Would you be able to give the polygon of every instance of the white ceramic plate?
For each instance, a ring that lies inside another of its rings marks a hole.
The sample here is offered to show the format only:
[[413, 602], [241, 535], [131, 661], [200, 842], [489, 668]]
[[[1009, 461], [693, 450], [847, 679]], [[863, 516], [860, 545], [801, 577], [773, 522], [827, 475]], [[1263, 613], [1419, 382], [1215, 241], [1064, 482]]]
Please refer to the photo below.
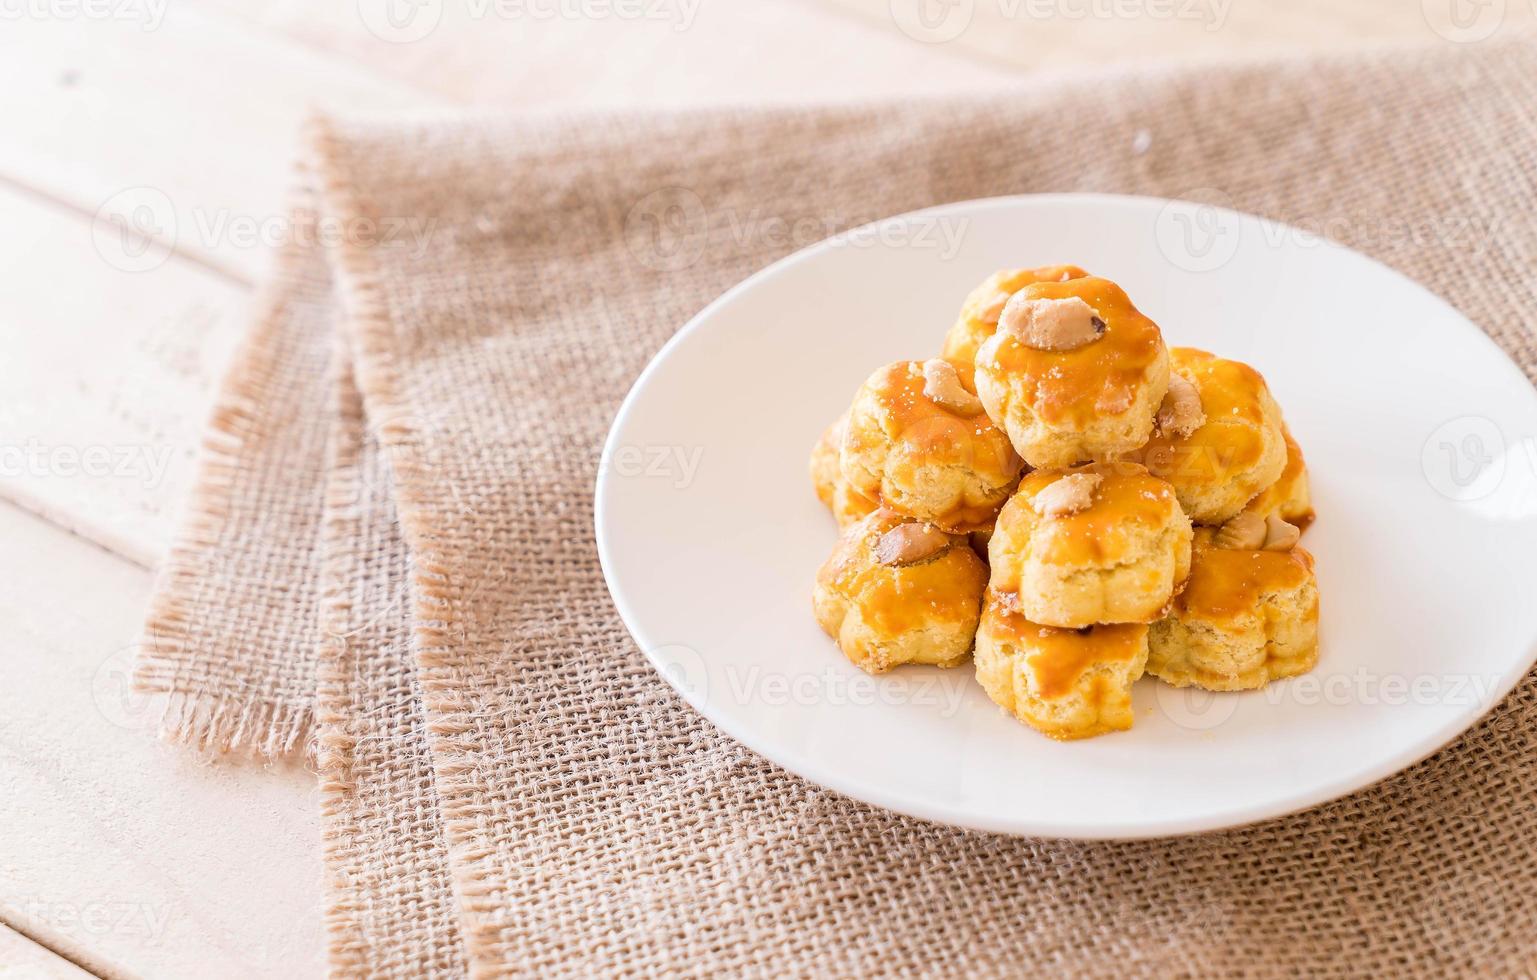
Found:
[[[1128, 838], [1199, 832], [1274, 817], [1341, 796], [1409, 766], [1467, 729], [1512, 687], [1537, 657], [1537, 395], [1519, 370], [1459, 312], [1408, 279], [1354, 252], [1281, 225], [1207, 206], [1131, 198], [1074, 195], [986, 199], [918, 212], [799, 252], [744, 281], [700, 313], [655, 358], [624, 402], [611, 431], [597, 485], [595, 528], [605, 573], [619, 611], [644, 652], [690, 703], [725, 731], [788, 770], [859, 799], [923, 818], [984, 830], [1057, 837]], [[1304, 540], [1316, 557], [1322, 604], [1320, 665], [1310, 674], [1254, 693], [1213, 695], [1138, 682], [1134, 730], [1070, 744], [1050, 741], [1001, 713], [976, 685], [970, 669], [905, 668], [871, 679], [849, 664], [811, 618], [810, 583], [836, 538], [832, 519], [811, 493], [806, 464], [810, 446], [873, 368], [892, 360], [933, 356], [966, 293], [996, 267], [1073, 262], [1119, 282], [1173, 345], [1196, 346], [1255, 364], [1266, 376], [1307, 456], [1319, 518]]]

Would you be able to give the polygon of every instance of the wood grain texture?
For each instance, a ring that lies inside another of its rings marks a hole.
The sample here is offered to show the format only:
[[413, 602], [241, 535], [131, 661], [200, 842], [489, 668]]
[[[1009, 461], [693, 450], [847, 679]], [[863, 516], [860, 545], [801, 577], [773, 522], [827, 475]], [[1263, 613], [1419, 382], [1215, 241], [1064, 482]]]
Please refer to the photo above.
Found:
[[[920, 47], [950, 51], [1001, 68], [1024, 72], [1051, 71], [1090, 72], [1142, 63], [1215, 60], [1362, 47], [1368, 44], [1433, 42], [1481, 36], [1485, 26], [1495, 35], [1527, 30], [1537, 19], [1537, 10], [1520, 0], [1482, 5], [1454, 0], [1427, 0], [1423, 3], [1400, 0], [1190, 0], [818, 0], [825, 8], [839, 10], [868, 26]], [[1471, 31], [1459, 31], [1458, 23], [1473, 25]]]
[[249, 290], [174, 254], [139, 272], [116, 266], [118, 237], [74, 214], [0, 186], [0, 383], [0, 495], [146, 567], [157, 561], [169, 539], [178, 506], [194, 473], [195, 451], [213, 391], [244, 325]]
[[172, 2], [152, 27], [131, 19], [77, 17], [12, 21], [0, 35], [0, 118], [8, 132], [29, 135], [0, 141], [0, 175], [92, 216], [127, 190], [147, 189], [154, 234], [192, 258], [207, 262], [247, 285], [263, 275], [274, 235], [281, 235], [300, 123], [316, 108], [354, 111], [431, 108], [442, 103], [381, 76]]
[[[569, 0], [560, 8], [551, 0], [524, 4], [477, 0], [444, 3], [441, 18], [420, 17], [409, 32], [383, 35], [416, 39], [392, 43], [368, 29], [381, 0], [320, 5], [306, 0], [194, 0], [203, 9], [217, 9], [317, 50], [327, 51], [413, 87], [456, 102], [538, 110], [599, 106], [680, 106], [744, 102], [831, 101], [973, 89], [1008, 82], [1014, 72], [955, 51], [930, 50], [880, 26], [873, 27], [812, 0], [655, 0], [629, 5]], [[640, 15], [627, 18], [610, 12], [630, 7]]]
[[[0, 495], [143, 564], [162, 555], [192, 471], [199, 429], [273, 243], [286, 233], [284, 202], [298, 128], [311, 109], [410, 111], [476, 101], [526, 108], [610, 103], [682, 104], [735, 99], [842, 98], [904, 90], [980, 85], [1004, 79], [995, 69], [918, 48], [849, 20], [795, 3], [746, 2], [728, 12], [700, 6], [687, 24], [606, 20], [448, 19], [419, 43], [390, 45], [362, 27], [357, 5], [172, 3], [152, 26], [132, 21], [79, 19], [20, 23], [0, 34], [0, 120], [10, 132], [49, 134], [47, 139], [0, 140], [0, 269]], [[793, 50], [802, 68], [790, 71], [784, 56]]]
[[0, 581], [0, 639], [6, 682], [0, 686], [0, 878], [0, 919], [85, 962], [102, 961], [124, 974], [148, 977], [299, 977], [319, 974], [321, 874], [317, 790], [313, 775], [296, 767], [264, 770], [230, 762], [210, 762], [155, 738], [156, 705], [128, 691], [128, 669], [150, 582], [149, 573], [14, 508], [0, 505]]
[[274, 245], [288, 234], [285, 203], [300, 125], [315, 108], [359, 111], [434, 107], [442, 102], [350, 64], [228, 20], [171, 3], [158, 21], [82, 17], [21, 20], [0, 31], [0, 120], [8, 132], [35, 135], [0, 142], [0, 378], [0, 499], [13, 501], [139, 563], [152, 564], [164, 551], [194, 465], [195, 449], [217, 379], [242, 329], [253, 282], [259, 280]]

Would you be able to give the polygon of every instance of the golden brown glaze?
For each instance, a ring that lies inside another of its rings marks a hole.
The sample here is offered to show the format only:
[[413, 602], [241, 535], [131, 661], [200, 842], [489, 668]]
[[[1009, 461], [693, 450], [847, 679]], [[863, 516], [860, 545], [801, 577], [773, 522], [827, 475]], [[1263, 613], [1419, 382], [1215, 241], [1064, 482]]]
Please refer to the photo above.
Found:
[[[1099, 625], [1082, 629], [1063, 629], [1035, 624], [990, 595], [986, 612], [995, 635], [1026, 651], [1025, 664], [1034, 678], [1034, 691], [1044, 699], [1060, 698], [1071, 692], [1085, 671], [1096, 664], [1132, 662], [1144, 648], [1148, 627], [1144, 624], [1123, 624]], [[1090, 700], [1093, 704], [1107, 692], [1096, 690]]]
[[1032, 349], [1009, 335], [996, 339], [981, 356], [991, 356], [991, 372], [1019, 380], [1019, 386], [1035, 394], [1029, 407], [1047, 424], [1060, 427], [1083, 427], [1098, 416], [1122, 414], [1130, 409], [1151, 368], [1158, 363], [1164, 345], [1158, 326], [1136, 309], [1122, 289], [1110, 280], [1091, 276], [1059, 282], [1029, 284], [1023, 291], [1030, 299], [1060, 299], [1078, 297], [1092, 307], [1107, 326], [1100, 339], [1073, 350], [1054, 352]]
[[[1189, 579], [1174, 603], [1180, 613], [1210, 622], [1221, 622], [1252, 614], [1264, 596], [1301, 587], [1313, 575], [1314, 561], [1310, 553], [1299, 547], [1287, 552], [1252, 551], [1217, 548], [1211, 544], [1213, 533], [1210, 528], [1197, 529]], [[1316, 604], [1308, 615], [1316, 621]]]
[[1291, 433], [1289, 427], [1283, 426], [1283, 437], [1288, 451], [1288, 461], [1280, 479], [1278, 485], [1287, 487], [1294, 486], [1298, 478], [1302, 476], [1305, 471], [1305, 461], [1301, 450]]
[[1302, 451], [1294, 439], [1288, 427], [1283, 425], [1282, 432], [1287, 454], [1286, 464], [1278, 480], [1252, 500], [1245, 509], [1262, 514], [1276, 513], [1284, 519], [1304, 530], [1314, 521], [1315, 513], [1309, 502], [1306, 465]]
[[[885, 457], [888, 478], [901, 485], [920, 484], [920, 468], [960, 467], [975, 472], [994, 485], [1010, 484], [1023, 464], [1005, 436], [983, 412], [964, 417], [936, 403], [924, 394], [925, 382], [921, 361], [897, 362], [871, 376], [862, 392], [877, 409], [877, 425], [850, 424], [845, 432], [844, 455], [862, 456], [880, 449], [884, 439], [896, 445]], [[983, 503], [963, 503], [944, 515], [925, 515], [947, 531], [962, 532], [990, 527], [1002, 500]], [[973, 372], [969, 365], [955, 364], [959, 379], [968, 392], [975, 393]], [[880, 500], [880, 488], [851, 481], [854, 489], [871, 499], [889, 506], [893, 502]]]
[[[1151, 475], [1142, 465], [1126, 462], [1108, 462], [1081, 466], [1066, 470], [1038, 470], [1023, 478], [1016, 495], [1028, 499], [1064, 475], [1075, 473], [1095, 473], [1101, 476], [1090, 507], [1072, 514], [1051, 518], [1051, 535], [1039, 560], [1053, 564], [1084, 565], [1118, 561], [1126, 556], [1133, 538], [1147, 531], [1164, 527], [1178, 506], [1173, 489], [1169, 484]], [[1009, 512], [1027, 519], [1044, 519], [1031, 508]], [[1028, 540], [1022, 534], [1015, 540]]]
[[[1218, 481], [1256, 466], [1264, 455], [1266, 444], [1261, 432], [1266, 422], [1263, 404], [1269, 393], [1262, 376], [1250, 366], [1191, 348], [1171, 348], [1171, 370], [1191, 380], [1199, 390], [1206, 423], [1184, 437], [1155, 433], [1139, 456], [1151, 472], [1159, 476]], [[1244, 425], [1222, 424], [1235, 421], [1249, 423]]]
[[[916, 429], [915, 434], [930, 440], [923, 445], [938, 447], [926, 424], [935, 420], [966, 422], [969, 430], [980, 434], [986, 429], [994, 429], [986, 416], [965, 418], [937, 404], [925, 395], [925, 379], [920, 361], [895, 362], [869, 380], [868, 386], [888, 412], [887, 431], [899, 436]], [[975, 393], [973, 370], [964, 364], [954, 364], [958, 378], [967, 392]]]
[[957, 321], [946, 335], [942, 356], [950, 360], [971, 364], [979, 347], [995, 331], [1000, 297], [1006, 297], [1031, 284], [1043, 282], [1057, 282], [1088, 276], [1086, 271], [1074, 265], [1054, 265], [1041, 267], [1000, 270], [976, 287], [967, 297]]
[[[883, 566], [876, 561], [872, 553], [880, 536], [908, 519], [888, 511], [880, 511], [854, 526], [818, 574], [818, 582], [844, 595], [859, 598], [860, 607], [867, 621], [882, 632], [895, 633], [921, 629], [932, 620], [955, 621], [973, 615], [987, 576], [986, 567], [971, 554], [966, 538], [953, 536], [948, 547], [924, 561], [905, 566]], [[946, 560], [952, 549], [964, 549], [968, 555], [965, 561]]]
[[814, 447], [809, 460], [809, 470], [815, 492], [819, 500], [830, 509], [838, 527], [845, 527], [874, 511], [878, 505], [854, 490], [842, 473], [840, 463], [841, 444], [847, 419], [846, 413], [825, 429]]
[[844, 418], [840, 418], [823, 431], [814, 447], [810, 458], [809, 467], [815, 493], [820, 501], [830, 508], [834, 506], [836, 485], [841, 476], [837, 469], [837, 461], [842, 439]]

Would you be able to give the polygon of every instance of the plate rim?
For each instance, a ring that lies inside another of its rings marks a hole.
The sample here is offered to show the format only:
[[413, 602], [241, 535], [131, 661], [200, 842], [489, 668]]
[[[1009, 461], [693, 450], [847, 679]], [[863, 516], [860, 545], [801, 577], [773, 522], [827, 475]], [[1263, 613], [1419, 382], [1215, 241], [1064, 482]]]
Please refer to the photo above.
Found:
[[[659, 348], [633, 382], [612, 418], [602, 446], [594, 487], [593, 510], [595, 541], [606, 589], [627, 631], [654, 671], [695, 711], [731, 738], [787, 772], [852, 799], [921, 820], [981, 832], [1060, 840], [1141, 840], [1189, 836], [1233, 830], [1311, 810], [1372, 787], [1420, 763], [1458, 739], [1498, 708], [1537, 662], [1537, 637], [1533, 637], [1491, 691], [1492, 696], [1432, 729], [1392, 756], [1355, 774], [1266, 803], [1250, 804], [1179, 819], [1113, 820], [1086, 826], [1027, 819], [984, 820], [940, 805], [917, 804], [910, 798], [897, 798], [884, 789], [837, 774], [816, 763], [778, 750], [774, 744], [747, 735], [728, 713], [697, 706], [652, 651], [666, 645], [648, 640], [614, 573], [611, 546], [613, 530], [605, 516], [605, 501], [611, 489], [611, 467], [604, 465], [616, 447], [616, 440], [661, 364], [723, 306], [750, 289], [837, 246], [839, 241], [889, 223], [1010, 206], [1036, 204], [1161, 208], [1177, 203], [1200, 204], [1241, 220], [1258, 222], [1275, 230], [1302, 233], [1292, 225], [1236, 209], [1172, 198], [1093, 192], [1002, 195], [960, 200], [891, 215], [827, 237], [783, 256], [738, 281], [700, 309]], [[1374, 257], [1324, 236], [1308, 233], [1321, 247], [1342, 251], [1367, 262], [1451, 313], [1464, 332], [1477, 336], [1523, 382], [1537, 412], [1537, 391], [1507, 352], [1465, 314], [1433, 290]]]

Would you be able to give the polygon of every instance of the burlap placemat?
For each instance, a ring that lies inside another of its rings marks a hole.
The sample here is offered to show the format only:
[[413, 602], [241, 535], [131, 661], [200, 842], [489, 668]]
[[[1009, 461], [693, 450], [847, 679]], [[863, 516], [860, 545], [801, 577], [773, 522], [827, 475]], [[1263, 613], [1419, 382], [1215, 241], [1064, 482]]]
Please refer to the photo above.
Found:
[[603, 435], [626, 388], [664, 339], [710, 299], [770, 260], [839, 228], [938, 202], [1010, 193], [1089, 190], [1210, 198], [1336, 236], [1448, 296], [1533, 375], [1537, 349], [1526, 321], [1537, 307], [1537, 47], [1520, 43], [1051, 83], [971, 100], [919, 104], [525, 121], [476, 117], [414, 124], [327, 124], [313, 134], [316, 224], [332, 233], [294, 244], [213, 417], [201, 484], [153, 602], [139, 683], [170, 696], [169, 734], [204, 746], [278, 754], [313, 738], [324, 792], [331, 967], [337, 975], [962, 974], [1352, 976], [1520, 973], [1537, 963], [1536, 685], [1530, 677], [1481, 726], [1430, 760], [1383, 784], [1304, 814], [1222, 834], [1142, 843], [1067, 843], [965, 833], [868, 808], [786, 775], [720, 735], [669, 691], [633, 646], [608, 600], [594, 550], [590, 498]]

